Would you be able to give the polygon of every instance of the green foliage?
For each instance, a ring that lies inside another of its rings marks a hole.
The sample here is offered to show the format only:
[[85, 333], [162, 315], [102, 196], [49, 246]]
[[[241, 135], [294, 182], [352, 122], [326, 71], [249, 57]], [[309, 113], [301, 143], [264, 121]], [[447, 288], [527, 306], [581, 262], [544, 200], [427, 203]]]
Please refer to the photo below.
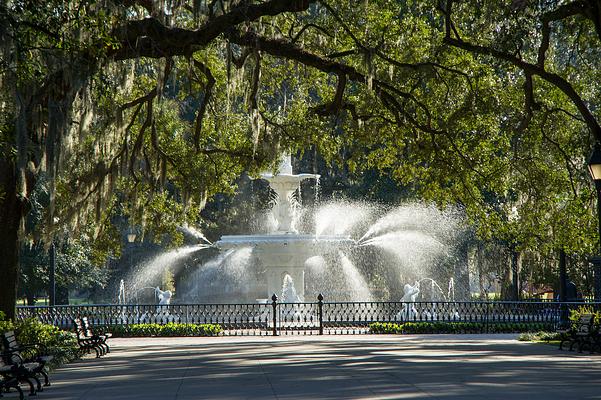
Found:
[[113, 325], [105, 329], [112, 333], [114, 337], [130, 337], [171, 336], [218, 336], [222, 331], [221, 325], [215, 324], [203, 324], [177, 323], [157, 324], [152, 323], [148, 324]]
[[479, 333], [505, 333], [526, 332], [544, 330], [552, 331], [554, 327], [552, 323], [492, 323], [487, 324], [475, 322], [408, 322], [404, 323], [373, 323], [369, 325], [370, 333], [383, 334], [423, 334], [427, 333], [444, 334]]
[[[83, 235], [80, 240], [63, 241], [56, 244], [56, 286], [73, 290], [84, 290], [93, 291], [104, 287], [108, 277], [108, 270], [102, 266], [97, 266], [94, 259], [92, 242]], [[45, 294], [48, 287], [49, 267], [49, 261], [48, 251], [43, 244], [38, 243], [31, 246], [27, 245], [22, 246], [21, 253], [21, 261], [19, 295], [34, 298], [40, 294]]]
[[542, 331], [537, 332], [526, 332], [519, 335], [518, 340], [520, 341], [543, 342], [554, 342], [558, 341], [562, 339], [562, 335], [560, 333], [556, 332]]
[[379, 334], [399, 334], [403, 333], [403, 324], [393, 323], [381, 323], [371, 323], [369, 326], [370, 333]]
[[44, 324], [35, 319], [28, 319], [14, 323], [10, 321], [4, 321], [0, 317], [0, 333], [8, 331], [15, 331], [16, 336], [20, 346], [29, 348], [23, 352], [24, 358], [34, 357], [37, 355], [51, 355], [54, 357], [48, 365], [51, 369], [78, 358], [80, 354], [76, 336], [70, 332], [64, 331], [52, 325]]
[[596, 311], [590, 306], [580, 306], [576, 309], [571, 309], [569, 315], [569, 319], [574, 327], [579, 320], [583, 315], [588, 314], [593, 316], [593, 326], [601, 326], [601, 311]]

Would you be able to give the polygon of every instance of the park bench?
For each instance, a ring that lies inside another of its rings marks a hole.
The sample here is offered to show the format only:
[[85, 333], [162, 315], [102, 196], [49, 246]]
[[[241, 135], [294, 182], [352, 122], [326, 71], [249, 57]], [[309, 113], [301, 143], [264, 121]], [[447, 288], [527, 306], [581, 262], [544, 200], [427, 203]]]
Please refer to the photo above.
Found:
[[84, 329], [88, 332], [93, 336], [97, 337], [101, 342], [104, 347], [105, 347], [106, 353], [110, 353], [110, 348], [108, 345], [108, 339], [112, 337], [112, 335], [110, 332], [98, 331], [93, 330], [91, 326], [87, 317], [82, 317], [81, 319]]
[[[7, 390], [7, 392], [12, 388], [16, 389], [19, 393], [19, 396], [20, 400], [24, 400], [24, 395], [22, 390], [19, 385], [19, 382], [16, 376], [12, 376], [8, 377], [3, 377], [1, 382], [0, 380], [0, 397], [3, 397], [2, 393]], [[0, 372], [1, 374], [1, 369]]]
[[41, 383], [37, 377], [37, 372], [36, 371], [40, 366], [40, 364], [35, 362], [27, 363], [21, 362], [18, 357], [13, 357], [13, 353], [4, 349], [3, 350], [0, 357], [0, 375], [3, 379], [2, 385], [5, 389], [9, 389], [10, 387], [17, 388], [20, 394], [20, 398], [22, 399], [22, 391], [18, 386], [19, 383], [28, 383], [30, 390], [30, 395], [35, 395], [38, 391], [42, 391]]
[[565, 343], [569, 343], [569, 350], [572, 351], [576, 345], [580, 353], [583, 349], [587, 344], [590, 348], [591, 352], [594, 351], [594, 347], [601, 346], [601, 340], [599, 330], [594, 325], [594, 316], [591, 314], [583, 314], [570, 326], [568, 326], [558, 329], [557, 332], [563, 335], [559, 348], [561, 351]]
[[80, 350], [85, 351], [89, 353], [93, 350], [96, 354], [97, 359], [108, 352], [108, 344], [106, 344], [106, 339], [97, 335], [94, 335], [92, 331], [88, 328], [86, 328], [81, 318], [76, 318], [72, 320], [76, 330], [77, 340]]
[[[11, 357], [18, 357], [21, 363], [38, 363], [39, 365], [35, 372], [41, 374], [44, 378], [44, 386], [50, 386], [49, 378], [45, 368], [46, 364], [54, 358], [52, 355], [48, 355], [46, 350], [41, 344], [23, 345], [19, 345], [14, 331], [7, 331], [2, 334], [2, 340], [4, 349], [12, 354]], [[23, 355], [27, 353], [31, 353], [29, 357]]]

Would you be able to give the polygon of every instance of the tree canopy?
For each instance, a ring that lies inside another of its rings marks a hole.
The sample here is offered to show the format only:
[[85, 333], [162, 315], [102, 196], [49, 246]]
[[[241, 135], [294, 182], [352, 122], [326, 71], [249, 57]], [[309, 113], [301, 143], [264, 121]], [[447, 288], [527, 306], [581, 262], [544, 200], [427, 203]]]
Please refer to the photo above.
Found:
[[4, 256], [0, 263], [0, 276], [7, 286], [0, 296], [0, 309], [13, 315], [19, 234], [23, 237], [30, 193], [43, 181], [50, 195], [43, 232], [34, 232], [39, 239], [48, 239], [64, 226], [95, 228], [96, 235], [106, 232], [116, 208], [152, 232], [174, 232], [178, 222], [195, 218], [209, 196], [232, 190], [232, 183], [244, 170], [252, 175], [274, 164], [281, 152], [314, 149], [331, 163], [345, 164], [352, 173], [375, 168], [414, 188], [416, 193], [441, 205], [450, 203], [463, 205], [482, 237], [502, 239], [522, 249], [538, 249], [545, 254], [562, 248], [572, 252], [591, 253], [594, 241], [593, 194], [584, 164], [593, 141], [601, 139], [599, 124], [599, 77], [600, 2], [596, 0], [554, 1], [453, 1], [371, 0], [340, 2], [321, 0], [86, 0], [56, 1], [10, 0], [0, 5], [0, 142], [0, 224], [7, 228], [0, 238]]

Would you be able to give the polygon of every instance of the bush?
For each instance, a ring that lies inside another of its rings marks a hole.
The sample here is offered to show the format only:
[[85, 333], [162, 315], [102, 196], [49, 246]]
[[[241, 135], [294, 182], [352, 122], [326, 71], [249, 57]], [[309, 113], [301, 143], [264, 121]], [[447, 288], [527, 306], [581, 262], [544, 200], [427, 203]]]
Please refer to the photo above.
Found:
[[44, 324], [33, 318], [15, 322], [3, 320], [4, 315], [0, 315], [0, 334], [10, 330], [14, 331], [20, 346], [31, 348], [21, 354], [26, 358], [35, 356], [37, 351], [43, 352], [46, 355], [51, 355], [55, 357], [47, 364], [50, 369], [54, 368], [71, 361], [79, 357], [79, 348], [75, 335], [69, 332], [64, 331], [52, 325]]
[[379, 334], [399, 334], [403, 333], [401, 324], [391, 323], [373, 323], [369, 325], [370, 333]]
[[553, 331], [554, 327], [552, 323], [492, 323], [486, 324], [475, 322], [407, 322], [405, 323], [373, 323], [369, 325], [370, 333], [379, 334], [405, 334], [442, 333], [450, 334], [473, 333], [513, 333], [537, 331], [545, 330], [548, 331]]
[[114, 325], [106, 328], [106, 330], [111, 332], [114, 337], [138, 337], [161, 336], [169, 337], [180, 336], [216, 336], [222, 332], [222, 327], [217, 324], [202, 324], [180, 323], [169, 323], [162, 325], [160, 324], [150, 323], [148, 324]]
[[540, 331], [538, 332], [530, 332], [522, 333], [518, 338], [518, 340], [523, 341], [536, 341], [534, 342], [542, 341], [546, 342], [555, 341], [560, 341], [563, 335], [557, 332]]
[[576, 328], [575, 323], [579, 320], [582, 315], [587, 314], [593, 314], [593, 326], [597, 327], [601, 326], [601, 311], [596, 312], [589, 306], [580, 306], [576, 309], [570, 310], [569, 318], [572, 323], [574, 328]]

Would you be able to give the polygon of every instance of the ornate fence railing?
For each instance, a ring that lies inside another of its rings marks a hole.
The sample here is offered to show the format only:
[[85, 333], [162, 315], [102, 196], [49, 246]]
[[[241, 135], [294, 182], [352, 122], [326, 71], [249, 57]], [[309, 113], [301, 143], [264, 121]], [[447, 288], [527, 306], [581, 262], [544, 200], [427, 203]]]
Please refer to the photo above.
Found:
[[160, 305], [107, 305], [23, 306], [17, 308], [17, 319], [32, 318], [67, 329], [71, 327], [73, 318], [86, 316], [95, 325], [109, 326], [148, 323], [166, 324], [170, 322], [200, 324], [220, 324], [225, 335], [327, 334], [350, 334], [369, 333], [371, 324], [384, 324], [391, 323], [403, 325], [406, 332], [448, 331], [453, 332], [503, 332], [539, 329], [553, 329], [568, 317], [569, 311], [585, 305], [601, 311], [601, 303], [588, 303], [576, 302], [570, 303], [525, 301], [521, 302], [490, 301], [450, 302], [325, 302], [320, 299], [315, 302], [291, 303], [279, 303], [276, 299], [269, 303], [235, 304], [182, 304]]

